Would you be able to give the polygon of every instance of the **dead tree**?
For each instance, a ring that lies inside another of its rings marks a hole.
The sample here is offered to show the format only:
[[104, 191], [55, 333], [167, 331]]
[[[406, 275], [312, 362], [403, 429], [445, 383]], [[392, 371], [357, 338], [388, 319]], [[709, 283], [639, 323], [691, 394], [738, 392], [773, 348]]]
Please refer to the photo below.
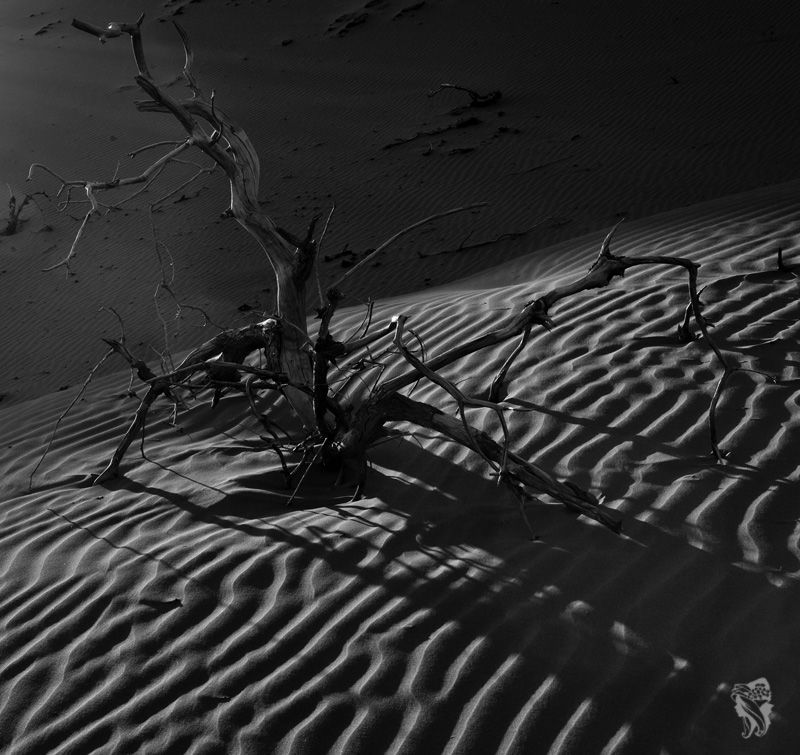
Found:
[[[337, 339], [332, 328], [335, 312], [345, 297], [340, 286], [371, 254], [326, 291], [327, 303], [318, 310], [319, 326], [313, 338], [307, 327], [306, 286], [313, 270], [317, 248], [313, 219], [303, 239], [281, 228], [258, 206], [260, 169], [257, 153], [244, 131], [214, 104], [214, 95], [206, 97], [192, 72], [193, 53], [186, 33], [176, 24], [185, 52], [183, 75], [192, 97], [176, 101], [157, 85], [148, 70], [141, 38], [142, 16], [135, 24], [111, 23], [102, 28], [77, 20], [72, 25], [102, 40], [129, 34], [138, 71], [136, 82], [150, 98], [135, 104], [141, 112], [170, 112], [187, 135], [181, 140], [164, 144], [171, 148], [139, 176], [105, 181], [65, 180], [48, 168], [38, 165], [61, 181], [61, 190], [83, 187], [91, 205], [67, 259], [67, 265], [86, 223], [99, 209], [96, 194], [125, 185], [150, 182], [167, 163], [189, 148], [199, 149], [224, 171], [231, 185], [229, 213], [254, 237], [267, 256], [277, 282], [276, 312], [264, 321], [241, 328], [226, 330], [192, 351], [175, 370], [158, 375], [119, 342], [108, 341], [112, 353], [121, 354], [147, 388], [128, 429], [96, 484], [120, 474], [120, 465], [130, 444], [144, 430], [148, 411], [161, 396], [177, 405], [213, 389], [215, 402], [223, 391], [244, 392], [258, 421], [265, 421], [256, 408], [255, 397], [270, 394], [287, 398], [302, 423], [301, 434], [279, 440], [277, 434], [264, 442], [279, 454], [286, 477], [290, 477], [283, 455], [294, 451], [335, 464], [354, 466], [360, 471], [358, 493], [363, 488], [367, 450], [387, 436], [396, 422], [432, 430], [480, 455], [524, 509], [524, 502], [542, 494], [619, 532], [620, 520], [591, 493], [566, 480], [561, 480], [512, 451], [501, 403], [506, 375], [536, 327], [552, 328], [551, 309], [563, 298], [605, 286], [632, 266], [651, 264], [676, 266], [687, 272], [689, 303], [679, 332], [684, 339], [692, 338], [691, 319], [725, 368], [709, 412], [713, 453], [721, 460], [713, 419], [717, 398], [734, 367], [730, 365], [709, 334], [697, 285], [697, 264], [679, 257], [622, 257], [611, 254], [609, 241], [616, 227], [606, 236], [597, 260], [585, 276], [529, 302], [502, 326], [425, 361], [413, 353], [406, 345], [406, 316], [399, 315], [370, 334], [347, 342]], [[390, 342], [408, 368], [401, 376], [381, 381], [363, 398], [356, 390], [332, 389], [330, 372], [379, 341]], [[471, 353], [517, 339], [517, 343], [492, 385], [488, 400], [465, 396], [440, 370]], [[422, 378], [444, 389], [459, 407], [455, 417], [402, 393]], [[497, 418], [502, 437], [499, 441], [469, 423], [466, 410], [474, 408], [490, 409]], [[473, 205], [437, 214], [408, 226], [379, 247], [374, 254], [413, 228], [440, 217], [480, 206]]]

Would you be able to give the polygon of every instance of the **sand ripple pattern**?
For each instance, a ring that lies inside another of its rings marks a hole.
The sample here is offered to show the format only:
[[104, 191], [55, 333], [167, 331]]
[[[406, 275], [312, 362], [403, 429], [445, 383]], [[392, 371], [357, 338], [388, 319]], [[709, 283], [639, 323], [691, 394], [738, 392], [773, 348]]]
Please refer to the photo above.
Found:
[[[720, 408], [721, 442], [731, 455], [725, 468], [709, 464], [703, 419], [718, 368], [701, 342], [679, 346], [673, 336], [685, 302], [685, 283], [672, 271], [636, 270], [610, 287], [558, 304], [553, 333], [537, 335], [510, 377], [509, 397], [517, 401], [511, 431], [525, 455], [601, 493], [627, 518], [624, 539], [544, 502], [528, 506], [538, 539], [529, 543], [515, 507], [470, 453], [427, 438], [397, 440], [374, 451], [370, 498], [354, 504], [320, 472], [289, 510], [274, 460], [254, 452], [258, 430], [244, 421], [241, 399], [224, 399], [215, 412], [200, 406], [181, 418], [182, 432], [154, 420], [145, 460], [132, 451], [126, 478], [96, 489], [88, 486], [134, 405], [123, 397], [126, 376], [105, 377], [65, 421], [51, 455], [28, 489], [28, 476], [49, 427], [71, 398], [60, 393], [4, 411], [2, 470], [9, 494], [0, 507], [0, 750], [11, 755], [114, 753], [451, 754], [739, 752], [740, 727], [728, 695], [734, 684], [764, 675], [775, 691], [773, 724], [763, 744], [775, 752], [797, 751], [800, 696], [797, 679], [798, 584], [796, 448], [800, 439], [797, 278], [774, 270], [774, 250], [778, 244], [796, 261], [800, 240], [791, 186], [656, 217], [620, 229], [617, 253], [683, 254], [701, 262], [709, 315], [731, 356], [783, 378], [779, 386], [741, 374]], [[377, 318], [407, 311], [432, 353], [463, 340], [534, 296], [584, 270], [601, 239], [592, 235], [468, 282], [381, 303]], [[470, 391], [479, 392], [506, 350], [466, 358], [450, 372]], [[360, 312], [343, 312], [342, 328], [356, 327]], [[476, 412], [475, 422], [491, 429], [491, 416]]]

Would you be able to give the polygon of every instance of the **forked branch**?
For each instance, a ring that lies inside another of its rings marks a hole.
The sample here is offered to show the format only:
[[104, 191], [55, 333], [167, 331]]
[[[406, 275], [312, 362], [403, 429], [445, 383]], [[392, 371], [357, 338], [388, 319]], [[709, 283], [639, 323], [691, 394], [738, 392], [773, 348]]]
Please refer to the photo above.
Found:
[[[521, 311], [505, 325], [431, 359], [425, 367], [433, 373], [472, 353], [504, 342], [517, 336], [522, 336], [520, 342], [505, 363], [493, 382], [489, 396], [489, 401], [498, 402], [503, 391], [504, 380], [511, 365], [528, 339], [527, 335], [535, 324], [550, 329], [555, 325], [550, 317], [550, 310], [559, 300], [585, 291], [608, 286], [615, 277], [624, 275], [625, 271], [636, 266], [656, 264], [682, 268], [688, 276], [689, 305], [679, 332], [688, 337], [688, 317], [689, 311], [702, 336], [713, 352], [723, 369], [723, 373], [717, 385], [709, 409], [709, 428], [712, 451], [717, 461], [723, 461], [725, 454], [719, 447], [716, 429], [715, 412], [723, 390], [731, 373], [741, 368], [732, 364], [709, 333], [710, 322], [703, 315], [703, 305], [697, 287], [698, 264], [686, 258], [665, 256], [639, 257], [618, 256], [611, 253], [610, 240], [622, 221], [619, 221], [609, 232], [602, 243], [600, 253], [588, 272], [581, 278], [569, 284], [553, 289], [541, 297], [525, 304]], [[378, 402], [408, 386], [418, 378], [421, 370], [415, 367], [412, 371], [384, 383], [375, 391], [371, 400]]]
[[561, 482], [534, 464], [509, 451], [507, 444], [499, 444], [484, 432], [442, 412], [436, 407], [396, 394], [386, 398], [383, 409], [392, 421], [406, 421], [437, 432], [460, 444], [477, 451], [481, 456], [503, 469], [502, 477], [505, 482], [548, 495], [573, 510], [597, 521], [618, 534], [621, 530], [620, 520], [604, 509], [592, 494], [568, 482]]
[[28, 175], [26, 180], [32, 180], [35, 168], [41, 170], [60, 180], [60, 187], [56, 196], [60, 197], [66, 188], [67, 192], [74, 187], [83, 187], [85, 191], [90, 207], [85, 215], [67, 256], [58, 263], [45, 269], [50, 271], [65, 265], [69, 271], [69, 262], [75, 255], [78, 243], [84, 231], [87, 224], [93, 215], [100, 214], [100, 206], [95, 193], [146, 182], [159, 173], [164, 166], [193, 145], [193, 140], [189, 138], [158, 159], [137, 176], [100, 181], [89, 181], [81, 179], [65, 179], [47, 166], [35, 162], [30, 166]]

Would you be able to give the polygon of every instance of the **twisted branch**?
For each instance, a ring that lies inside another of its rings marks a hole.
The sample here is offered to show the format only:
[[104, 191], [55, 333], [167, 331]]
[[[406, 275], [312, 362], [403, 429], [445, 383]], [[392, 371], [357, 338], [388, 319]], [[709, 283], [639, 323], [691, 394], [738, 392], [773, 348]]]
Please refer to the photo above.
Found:
[[[689, 303], [679, 332], [683, 338], [691, 340], [688, 315], [689, 311], [702, 337], [711, 349], [723, 369], [710, 404], [708, 416], [710, 440], [713, 454], [718, 461], [723, 462], [725, 454], [719, 447], [715, 417], [716, 409], [730, 375], [744, 368], [731, 364], [709, 332], [710, 323], [702, 314], [704, 306], [697, 288], [697, 272], [700, 265], [686, 258], [664, 256], [642, 257], [625, 257], [612, 254], [610, 250], [610, 240], [622, 221], [619, 221], [609, 232], [602, 243], [600, 253], [586, 275], [571, 283], [552, 290], [543, 296], [525, 304], [522, 310], [504, 326], [475, 338], [430, 360], [426, 367], [434, 372], [472, 353], [501, 343], [518, 335], [523, 335], [520, 343], [503, 366], [492, 384], [488, 400], [497, 401], [503, 389], [503, 383], [509, 368], [527, 340], [525, 335], [535, 324], [550, 329], [555, 325], [549, 315], [550, 309], [560, 300], [577, 293], [607, 286], [615, 277], [624, 275], [626, 270], [635, 266], [657, 264], [683, 268], [688, 276]], [[384, 383], [373, 394], [372, 400], [379, 402], [414, 382], [420, 373], [419, 368]]]

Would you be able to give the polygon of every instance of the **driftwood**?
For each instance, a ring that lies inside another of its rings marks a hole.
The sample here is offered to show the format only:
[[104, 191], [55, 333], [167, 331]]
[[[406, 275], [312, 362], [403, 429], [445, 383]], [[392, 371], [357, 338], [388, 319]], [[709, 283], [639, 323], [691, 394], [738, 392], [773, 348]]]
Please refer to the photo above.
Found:
[[498, 90], [492, 91], [486, 94], [481, 94], [469, 88], [458, 85], [443, 83], [428, 93], [428, 97], [432, 97], [445, 89], [452, 89], [465, 92], [469, 95], [470, 99], [469, 105], [458, 109], [458, 113], [469, 107], [485, 107], [496, 103], [501, 99], [502, 93]]
[[[319, 244], [314, 238], [315, 218], [303, 238], [279, 227], [261, 209], [257, 200], [260, 171], [257, 153], [242, 129], [215, 106], [214, 95], [206, 97], [192, 72], [193, 54], [186, 33], [176, 24], [185, 51], [184, 78], [192, 96], [179, 102], [156, 85], [148, 72], [140, 32], [143, 17], [134, 24], [113, 23], [103, 27], [76, 20], [72, 25], [102, 40], [129, 34], [138, 70], [136, 81], [151, 99], [136, 104], [141, 112], [170, 112], [187, 134], [183, 140], [148, 146], [170, 148], [139, 177], [106, 181], [65, 180], [48, 168], [38, 166], [61, 181], [61, 190], [82, 186], [91, 205], [68, 256], [59, 264], [68, 265], [85, 225], [99, 207], [95, 194], [128, 184], [149, 182], [162, 167], [190, 148], [200, 149], [227, 175], [231, 188], [229, 213], [254, 237], [267, 256], [277, 283], [276, 312], [259, 323], [224, 330], [192, 351], [177, 367], [158, 375], [128, 350], [123, 341], [106, 341], [111, 353], [121, 356], [147, 388], [128, 428], [95, 484], [101, 484], [120, 473], [121, 462], [132, 441], [144, 431], [149, 410], [163, 396], [176, 407], [213, 390], [212, 405], [228, 390], [245, 394], [250, 409], [270, 434], [264, 445], [278, 454], [288, 486], [299, 471], [301, 481], [315, 459], [330, 464], [354, 466], [359, 472], [358, 495], [363, 487], [369, 449], [393, 435], [396, 422], [431, 430], [476, 452], [517, 501], [527, 524], [524, 503], [543, 494], [619, 533], [621, 521], [591, 493], [566, 480], [561, 480], [513, 451], [502, 403], [505, 379], [536, 327], [553, 328], [551, 310], [563, 299], [608, 285], [632, 266], [663, 265], [680, 268], [687, 275], [688, 303], [677, 333], [681, 340], [704, 339], [723, 369], [710, 404], [708, 419], [712, 452], [720, 463], [725, 456], [717, 441], [715, 410], [731, 374], [745, 369], [733, 363], [710, 335], [697, 282], [698, 264], [680, 257], [631, 257], [612, 254], [610, 243], [619, 223], [606, 235], [596, 260], [584, 276], [526, 303], [519, 312], [497, 327], [431, 358], [415, 355], [406, 343], [407, 317], [400, 314], [370, 333], [371, 307], [358, 337], [337, 340], [333, 326], [337, 309], [346, 298], [341, 286], [366, 262], [415, 227], [448, 215], [480, 209], [478, 204], [437, 213], [404, 228], [362, 260], [323, 293], [320, 284], [317, 334], [309, 335], [306, 312], [306, 284], [312, 274]], [[469, 354], [507, 342], [515, 343], [485, 399], [467, 396], [442, 374], [442, 369]], [[267, 396], [287, 399], [303, 427], [301, 432], [277, 434], [258, 410], [256, 399]], [[432, 405], [411, 398], [405, 391], [424, 379], [444, 389], [459, 407], [455, 417]], [[408, 367], [402, 375], [384, 380], [381, 373], [387, 357], [374, 358], [369, 347], [383, 340]], [[489, 409], [498, 421], [500, 441], [469, 424], [467, 412], [474, 409]], [[447, 83], [438, 88], [464, 89], [476, 105], [498, 101], [499, 93], [483, 95]], [[358, 370], [376, 366], [380, 372], [365, 396]], [[298, 452], [303, 457], [293, 473], [285, 458]], [[345, 375], [344, 383], [333, 388], [332, 370]], [[349, 370], [342, 364], [352, 357]]]

